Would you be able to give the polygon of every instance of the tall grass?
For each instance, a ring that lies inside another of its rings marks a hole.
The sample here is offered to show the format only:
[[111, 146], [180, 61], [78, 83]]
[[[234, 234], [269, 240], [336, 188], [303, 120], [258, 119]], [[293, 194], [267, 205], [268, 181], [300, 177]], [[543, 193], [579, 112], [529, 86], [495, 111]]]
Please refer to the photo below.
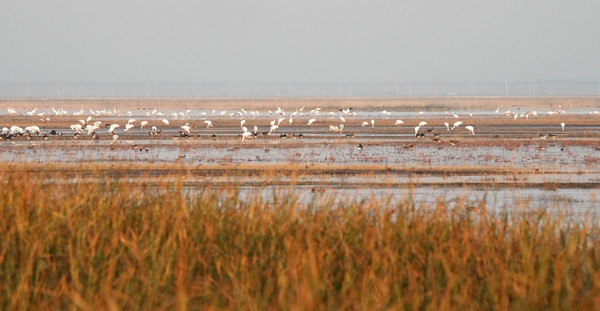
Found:
[[298, 202], [294, 194], [276, 193], [268, 201], [260, 196], [242, 198], [235, 185], [214, 189], [209, 187], [186, 192], [180, 179], [171, 185], [157, 184], [150, 181], [128, 182], [98, 173], [96, 182], [59, 182], [59, 172], [0, 172], [5, 183], [0, 186], [0, 309], [112, 309], [238, 309], [249, 310], [290, 309], [434, 310], [531, 309], [541, 310], [592, 309], [600, 305], [600, 248], [598, 227], [586, 221], [576, 224], [565, 223], [560, 216], [542, 211], [527, 211], [509, 215], [491, 215], [482, 201], [474, 210], [465, 206], [449, 209], [444, 202], [416, 208], [410, 200], [393, 204], [385, 198], [359, 202], [349, 201], [335, 208], [329, 200]]

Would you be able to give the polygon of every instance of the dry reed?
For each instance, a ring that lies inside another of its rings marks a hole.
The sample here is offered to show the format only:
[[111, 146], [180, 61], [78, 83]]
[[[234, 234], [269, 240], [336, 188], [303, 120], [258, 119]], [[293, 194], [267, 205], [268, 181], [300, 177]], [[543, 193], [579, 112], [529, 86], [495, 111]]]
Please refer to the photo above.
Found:
[[477, 206], [460, 205], [451, 210], [443, 200], [432, 206], [417, 206], [409, 199], [394, 204], [384, 197], [361, 201], [347, 200], [335, 207], [331, 198], [316, 196], [311, 202], [300, 202], [294, 192], [273, 192], [273, 197], [243, 196], [236, 184], [215, 189], [209, 186], [189, 190], [184, 187], [182, 177], [167, 185], [143, 178], [133, 181], [96, 171], [96, 182], [90, 183], [76, 176], [66, 181], [56, 172], [39, 170], [1, 171], [0, 205], [0, 309], [159, 309], [232, 309], [255, 310], [275, 309], [306, 310], [316, 309], [477, 310], [535, 309], [540, 310], [593, 309], [600, 304], [600, 249], [598, 228], [590, 219], [570, 225], [555, 213], [533, 210], [500, 215], [489, 212], [484, 201]]

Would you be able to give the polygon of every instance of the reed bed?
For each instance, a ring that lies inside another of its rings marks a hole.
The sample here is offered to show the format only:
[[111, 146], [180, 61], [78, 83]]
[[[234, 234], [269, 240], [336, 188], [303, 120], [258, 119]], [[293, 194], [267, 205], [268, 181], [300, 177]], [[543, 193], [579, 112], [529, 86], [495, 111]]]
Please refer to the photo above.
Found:
[[443, 200], [431, 206], [417, 206], [409, 199], [395, 203], [384, 197], [361, 201], [349, 200], [335, 207], [332, 199], [321, 195], [308, 202], [300, 202], [293, 191], [284, 192], [274, 191], [272, 196], [242, 196], [237, 184], [215, 188], [208, 185], [190, 190], [183, 187], [183, 170], [171, 185], [141, 178], [135, 183], [97, 170], [95, 183], [76, 176], [65, 180], [57, 170], [1, 171], [0, 204], [0, 309], [162, 310], [178, 309], [307, 310], [321, 309], [394, 310], [486, 310], [529, 309], [542, 310], [593, 309], [600, 305], [600, 230], [591, 218], [574, 223], [566, 222], [560, 212], [534, 209], [498, 214], [487, 209], [485, 200], [475, 207], [460, 203], [451, 210]]

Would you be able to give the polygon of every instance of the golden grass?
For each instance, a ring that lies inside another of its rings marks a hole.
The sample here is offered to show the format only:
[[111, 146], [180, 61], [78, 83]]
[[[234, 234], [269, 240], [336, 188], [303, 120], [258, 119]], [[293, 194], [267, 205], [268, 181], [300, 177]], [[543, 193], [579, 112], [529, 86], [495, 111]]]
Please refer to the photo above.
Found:
[[596, 223], [589, 219], [575, 224], [565, 222], [560, 213], [532, 210], [496, 215], [487, 210], [485, 201], [474, 207], [461, 203], [452, 210], [443, 200], [432, 206], [417, 206], [409, 199], [395, 204], [383, 197], [358, 202], [348, 200], [336, 207], [328, 197], [301, 203], [294, 192], [273, 192], [273, 197], [242, 196], [236, 184], [216, 189], [208, 186], [187, 191], [183, 186], [183, 167], [175, 182], [165, 185], [149, 181], [133, 183], [109, 176], [102, 170], [95, 171], [96, 183], [85, 183], [75, 174], [71, 183], [56, 182], [61, 172], [35, 169], [0, 170], [0, 237], [0, 309], [173, 309], [310, 310], [314, 309], [475, 310], [489, 309], [592, 310], [600, 303], [600, 232]]

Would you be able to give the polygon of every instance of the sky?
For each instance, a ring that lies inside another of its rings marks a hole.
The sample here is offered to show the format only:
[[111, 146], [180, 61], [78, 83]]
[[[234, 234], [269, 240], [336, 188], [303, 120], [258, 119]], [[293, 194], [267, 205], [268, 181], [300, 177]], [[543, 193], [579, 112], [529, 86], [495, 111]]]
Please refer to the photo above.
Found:
[[238, 82], [289, 81], [319, 83], [343, 81], [370, 82], [393, 81], [480, 81], [573, 79], [587, 81], [600, 81], [600, 1], [512, 0], [497, 1], [455, 0], [384, 1], [348, 0], [254, 0], [250, 1], [156, 0], [1, 0], [0, 5], [0, 81], [48, 80], [137, 82], [142, 81]]

